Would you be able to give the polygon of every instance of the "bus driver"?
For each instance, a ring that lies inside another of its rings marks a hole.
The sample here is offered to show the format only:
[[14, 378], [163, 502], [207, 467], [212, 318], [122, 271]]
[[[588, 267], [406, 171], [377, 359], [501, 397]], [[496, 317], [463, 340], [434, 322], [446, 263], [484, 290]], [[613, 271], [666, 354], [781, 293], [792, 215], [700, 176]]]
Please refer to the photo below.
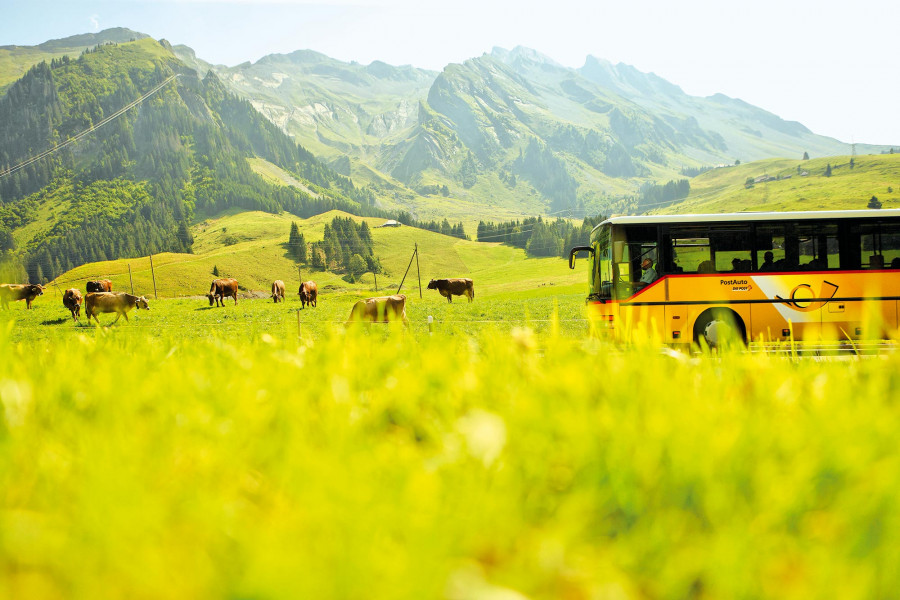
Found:
[[640, 280], [635, 286], [636, 289], [640, 289], [654, 282], [658, 277], [656, 270], [652, 267], [652, 262], [650, 258], [645, 258], [641, 264], [641, 269], [644, 271]]

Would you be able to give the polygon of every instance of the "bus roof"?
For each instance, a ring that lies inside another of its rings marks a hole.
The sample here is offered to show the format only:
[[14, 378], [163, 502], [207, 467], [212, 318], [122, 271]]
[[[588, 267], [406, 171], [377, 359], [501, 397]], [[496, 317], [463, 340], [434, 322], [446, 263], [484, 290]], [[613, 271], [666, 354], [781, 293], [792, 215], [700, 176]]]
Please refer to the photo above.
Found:
[[751, 212], [731, 213], [622, 216], [612, 217], [599, 224], [595, 230], [605, 225], [640, 224], [644, 225], [678, 223], [743, 222], [794, 220], [826, 220], [900, 218], [900, 209], [866, 209], [864, 210], [818, 211]]

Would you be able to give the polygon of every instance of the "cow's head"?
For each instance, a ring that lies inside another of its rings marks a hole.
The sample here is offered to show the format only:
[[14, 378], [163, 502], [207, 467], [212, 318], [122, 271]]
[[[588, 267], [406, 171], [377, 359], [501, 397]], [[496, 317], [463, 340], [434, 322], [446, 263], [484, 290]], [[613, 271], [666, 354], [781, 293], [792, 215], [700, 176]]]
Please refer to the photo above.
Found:
[[211, 292], [207, 294], [207, 297], [211, 307], [215, 302], [215, 295]]
[[135, 305], [137, 309], [144, 309], [149, 310], [149, 305], [148, 300], [143, 296], [141, 296], [136, 300]]
[[43, 286], [39, 284], [35, 284], [32, 288], [37, 294], [38, 295], [43, 295], [44, 290]]
[[437, 282], [433, 279], [431, 279], [427, 287], [427, 289], [437, 289]]

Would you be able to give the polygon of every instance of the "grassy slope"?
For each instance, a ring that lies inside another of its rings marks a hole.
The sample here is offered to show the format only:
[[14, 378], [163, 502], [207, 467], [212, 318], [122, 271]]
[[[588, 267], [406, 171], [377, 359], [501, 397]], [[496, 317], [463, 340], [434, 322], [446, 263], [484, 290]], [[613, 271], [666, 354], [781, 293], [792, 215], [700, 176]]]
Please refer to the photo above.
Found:
[[[336, 216], [351, 216], [336, 210], [305, 220], [290, 215], [231, 211], [207, 220], [194, 227], [194, 255], [163, 253], [153, 257], [158, 294], [163, 297], [189, 296], [206, 293], [215, 265], [221, 275], [235, 277], [247, 290], [268, 290], [272, 279], [283, 279], [294, 295], [299, 283], [296, 264], [287, 256], [285, 247], [291, 222], [295, 221], [308, 242], [322, 239], [324, 226]], [[396, 289], [409, 263], [415, 244], [419, 245], [419, 263], [424, 287], [431, 277], [470, 276], [476, 280], [476, 292], [479, 298], [514, 291], [524, 291], [528, 295], [546, 295], [551, 288], [554, 293], [581, 294], [585, 278], [584, 271], [570, 271], [565, 261], [557, 258], [535, 259], [526, 257], [523, 251], [496, 244], [470, 242], [411, 227], [377, 228], [383, 219], [353, 217], [356, 221], [366, 220], [372, 228], [375, 250], [387, 272], [378, 278], [379, 289]], [[129, 289], [128, 264], [132, 269], [136, 292], [148, 294], [153, 290], [149, 257], [85, 264], [61, 276], [57, 282], [60, 287], [83, 287], [84, 281], [102, 276], [111, 278], [116, 289]], [[326, 293], [339, 290], [362, 295], [373, 295], [375, 279], [368, 273], [359, 284], [348, 284], [339, 274], [312, 271], [304, 267], [302, 273], [303, 279], [315, 279]], [[418, 295], [418, 283], [414, 265], [404, 285], [405, 293]], [[224, 245], [224, 238], [233, 235], [238, 241], [230, 246]]]
[[[864, 209], [873, 195], [879, 198], [885, 208], [900, 208], [900, 154], [888, 155], [867, 155], [854, 157], [855, 167], [850, 169], [850, 156], [822, 158], [805, 161], [782, 159], [766, 160], [710, 171], [691, 180], [691, 195], [686, 201], [658, 211], [662, 213], [712, 213], [746, 211], [824, 210], [851, 209]], [[765, 174], [791, 178], [755, 184], [751, 189], [745, 188], [745, 181]], [[824, 173], [828, 163], [832, 168], [832, 177], [825, 177]], [[798, 167], [810, 174], [803, 176], [798, 175]]]
[[75, 58], [82, 52], [84, 48], [60, 49], [56, 51], [49, 52], [36, 47], [17, 47], [13, 50], [0, 48], [0, 94], [11, 84], [22, 77], [31, 67], [43, 61], [49, 62], [53, 59], [59, 58], [65, 55]]
[[[396, 186], [393, 191], [381, 190], [378, 194], [379, 205], [386, 210], [400, 210], [411, 212], [417, 219], [427, 221], [448, 219], [453, 223], [462, 222], [467, 232], [471, 235], [475, 232], [479, 221], [505, 221], [546, 214], [548, 208], [537, 192], [524, 182], [511, 189], [500, 181], [495, 174], [482, 175], [471, 189], [465, 189], [433, 173], [427, 184], [449, 185], [451, 192], [449, 198], [438, 194], [422, 196], [374, 169], [356, 166], [354, 170], [354, 181], [363, 185], [375, 183], [377, 187], [387, 187], [387, 183]], [[315, 194], [295, 178], [275, 165], [261, 158], [249, 159], [252, 170], [272, 184], [293, 186], [311, 194]]]
[[263, 159], [256, 157], [248, 159], [251, 169], [270, 184], [295, 187], [311, 195], [316, 196], [317, 194], [291, 175], [276, 165]]

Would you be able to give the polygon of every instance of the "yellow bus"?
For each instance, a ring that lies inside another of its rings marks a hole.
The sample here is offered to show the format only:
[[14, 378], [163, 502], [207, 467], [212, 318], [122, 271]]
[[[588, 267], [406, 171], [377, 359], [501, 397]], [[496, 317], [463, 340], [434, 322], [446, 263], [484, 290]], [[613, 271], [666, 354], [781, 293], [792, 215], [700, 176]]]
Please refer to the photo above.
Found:
[[624, 216], [609, 218], [591, 231], [591, 245], [572, 248], [569, 255], [570, 268], [575, 268], [575, 257], [584, 251], [590, 254], [589, 294], [587, 300], [592, 321], [608, 334], [624, 340], [638, 327], [656, 331], [668, 344], [718, 344], [727, 334], [745, 341], [824, 340], [847, 341], [888, 337], [897, 329], [900, 298], [900, 209], [884, 210]]

